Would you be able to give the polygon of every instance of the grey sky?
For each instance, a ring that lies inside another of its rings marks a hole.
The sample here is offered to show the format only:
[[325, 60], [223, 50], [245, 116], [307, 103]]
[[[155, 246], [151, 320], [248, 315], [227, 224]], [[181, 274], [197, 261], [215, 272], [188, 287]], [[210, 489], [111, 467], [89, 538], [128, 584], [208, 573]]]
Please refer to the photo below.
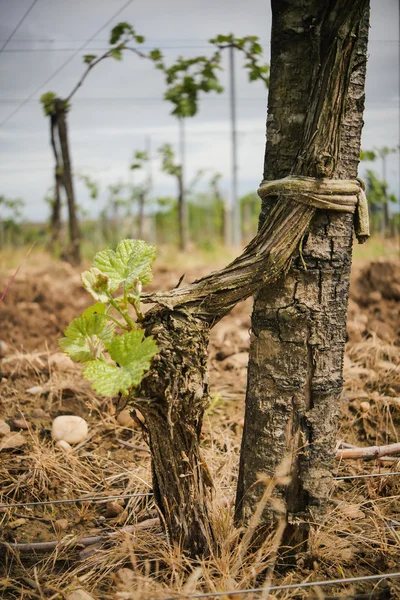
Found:
[[[82, 54], [105, 48], [110, 27], [122, 20], [131, 22], [139, 33], [146, 36], [146, 47], [160, 47], [171, 62], [179, 55], [190, 56], [207, 51], [207, 40], [216, 34], [233, 32], [238, 35], [259, 35], [265, 48], [265, 59], [269, 59], [271, 16], [268, 0], [168, 0], [135, 0], [46, 85], [41, 85], [125, 4], [128, 0], [37, 0], [30, 13], [0, 55], [0, 124], [39, 87], [37, 93], [0, 128], [0, 194], [23, 198], [27, 204], [25, 212], [27, 219], [44, 220], [49, 210], [42, 199], [52, 182], [53, 160], [49, 144], [48, 124], [37, 101], [42, 93], [51, 89], [61, 96], [69, 93], [83, 72]], [[69, 120], [74, 171], [90, 175], [100, 183], [103, 195], [94, 206], [81, 184], [77, 183], [78, 201], [93, 212], [105, 202], [106, 186], [119, 180], [129, 180], [128, 165], [134, 151], [145, 147], [145, 136], [150, 136], [154, 159], [152, 163], [155, 195], [171, 195], [175, 190], [173, 181], [160, 173], [156, 150], [164, 142], [171, 142], [177, 148], [177, 122], [170, 114], [170, 106], [163, 101], [163, 78], [151, 65], [129, 54], [120, 62], [107, 60], [93, 71], [75, 97]], [[399, 0], [372, 0], [372, 10], [363, 147], [396, 146], [399, 142]], [[191, 178], [198, 168], [222, 172], [224, 194], [229, 198], [230, 178], [229, 95], [203, 95], [198, 116], [186, 121], [187, 155], [187, 180]], [[239, 55], [236, 60], [239, 145], [239, 190], [241, 194], [255, 190], [261, 177], [264, 147], [267, 94], [262, 82], [250, 83], [241, 68]], [[0, 0], [0, 49], [34, 0]], [[399, 155], [388, 157], [387, 177], [392, 192], [399, 196]], [[366, 167], [374, 165], [366, 164], [359, 169], [361, 177]]]

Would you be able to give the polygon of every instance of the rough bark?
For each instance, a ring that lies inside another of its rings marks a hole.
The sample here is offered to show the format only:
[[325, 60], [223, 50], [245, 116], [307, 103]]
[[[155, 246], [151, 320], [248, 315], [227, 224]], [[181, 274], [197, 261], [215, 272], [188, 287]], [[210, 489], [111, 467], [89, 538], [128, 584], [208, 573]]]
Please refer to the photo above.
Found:
[[179, 249], [183, 251], [187, 250], [188, 240], [188, 219], [187, 210], [184, 187], [182, 173], [182, 172], [177, 176], [178, 184], [178, 221], [179, 243]]
[[[352, 219], [349, 215], [318, 210], [303, 241], [301, 256], [294, 260], [288, 273], [272, 286], [262, 287], [257, 294], [253, 311], [245, 421], [236, 504], [236, 520], [245, 523], [253, 512], [262, 493], [262, 486], [256, 486], [258, 472], [273, 474], [283, 458], [289, 454], [292, 461], [292, 479], [288, 487], [278, 492], [285, 502], [288, 523], [283, 542], [292, 546], [303, 542], [307, 536], [307, 523], [324, 514], [331, 481], [341, 388], [352, 243]], [[368, 21], [366, 0], [296, 1], [272, 0], [273, 20], [271, 50], [271, 73], [267, 127], [267, 140], [264, 179], [273, 180], [292, 174], [316, 177], [353, 178], [357, 175], [363, 107]], [[263, 204], [260, 220], [261, 224], [276, 210], [276, 199], [268, 199]], [[264, 511], [264, 524], [273, 522], [273, 511]]]
[[68, 253], [71, 263], [77, 265], [81, 263], [80, 246], [80, 233], [77, 214], [74, 191], [70, 155], [69, 151], [68, 134], [66, 120], [66, 114], [65, 101], [56, 98], [55, 103], [55, 115], [57, 122], [60, 145], [62, 160], [62, 171], [63, 183], [67, 198], [69, 218], [69, 226], [70, 248]]
[[[214, 544], [207, 508], [208, 473], [201, 459], [198, 443], [204, 408], [208, 400], [206, 377], [206, 348], [209, 329], [239, 302], [253, 294], [265, 284], [258, 301], [270, 302], [254, 315], [253, 338], [260, 331], [258, 347], [254, 350], [257, 339], [252, 343], [253, 379], [250, 384], [246, 435], [244, 441], [237, 516], [249, 515], [257, 499], [257, 493], [243, 494], [250, 480], [255, 483], [258, 468], [273, 473], [281, 458], [292, 448], [293, 470], [297, 473], [286, 499], [296, 508], [321, 503], [316, 486], [316, 475], [322, 473], [327, 482], [333, 456], [331, 445], [337, 409], [337, 397], [340, 389], [347, 288], [350, 264], [352, 216], [329, 213], [303, 203], [298, 193], [264, 204], [262, 221], [258, 233], [241, 255], [221, 271], [209, 275], [184, 288], [145, 296], [143, 300], [157, 304], [147, 315], [143, 325], [157, 340], [161, 351], [141, 388], [141, 398], [132, 398], [132, 404], [144, 414], [152, 456], [155, 497], [171, 539], [192, 555], [205, 554]], [[360, 0], [350, 6], [349, 0], [322, 7], [314, 0], [299, 57], [291, 61], [287, 54], [277, 61], [274, 73], [277, 79], [280, 66], [284, 83], [293, 93], [296, 106], [303, 107], [305, 113], [293, 119], [285, 109], [288, 100], [293, 111], [293, 99], [275, 86], [276, 113], [283, 115], [280, 126], [285, 135], [271, 133], [283, 166], [277, 161], [266, 177], [274, 180], [291, 172], [321, 177], [355, 176], [361, 123], [354, 105], [363, 99], [363, 65], [354, 76], [355, 80], [348, 95], [349, 74], [353, 61], [353, 44], [358, 32], [357, 15], [365, 4]], [[293, 69], [293, 64], [304, 66], [307, 52], [321, 68], [306, 72], [296, 88], [299, 75]], [[301, 260], [292, 260], [317, 211], [302, 252], [308, 269], [301, 268]], [[352, 26], [348, 32], [346, 18], [339, 24], [329, 19], [335, 5], [339, 20], [348, 16]], [[326, 26], [309, 36], [315, 16], [323, 20]], [[344, 127], [341, 103], [348, 96], [348, 125]], [[288, 140], [287, 155], [282, 141], [293, 127], [297, 134], [294, 141]], [[299, 25], [295, 21], [290, 25], [288, 39], [297, 38]], [[270, 456], [260, 451], [259, 440], [269, 443]], [[248, 431], [252, 411], [262, 424], [253, 421], [254, 431]], [[298, 457], [298, 447], [308, 442], [304, 456]], [[325, 410], [325, 422], [318, 421], [318, 410]], [[280, 276], [289, 272], [288, 285]], [[340, 35], [332, 35], [334, 28], [340, 26]], [[338, 161], [338, 152], [342, 144], [342, 162]], [[337, 41], [331, 46], [324, 41], [332, 38]], [[258, 352], [261, 366], [253, 359]], [[338, 111], [332, 114], [333, 101]], [[317, 460], [314, 471], [311, 457]], [[319, 36], [324, 42], [317, 46]]]
[[57, 130], [57, 122], [55, 114], [51, 114], [50, 117], [50, 134], [51, 144], [55, 160], [55, 175], [54, 198], [54, 205], [53, 203], [50, 222], [51, 232], [51, 240], [50, 244], [53, 248], [60, 240], [61, 230], [62, 226], [61, 219], [61, 199], [62, 177], [62, 167], [60, 155], [56, 142]]
[[155, 336], [161, 350], [159, 355], [154, 359], [151, 371], [143, 381], [140, 394], [145, 400], [133, 399], [132, 404], [139, 409], [144, 417], [152, 458], [153, 492], [171, 541], [182, 545], [184, 549], [194, 557], [207, 554], [214, 543], [214, 538], [208, 512], [208, 502], [212, 482], [200, 453], [199, 442], [204, 410], [208, 403], [207, 363], [208, 325], [203, 321], [187, 314], [161, 309], [149, 313], [143, 323], [147, 333]]

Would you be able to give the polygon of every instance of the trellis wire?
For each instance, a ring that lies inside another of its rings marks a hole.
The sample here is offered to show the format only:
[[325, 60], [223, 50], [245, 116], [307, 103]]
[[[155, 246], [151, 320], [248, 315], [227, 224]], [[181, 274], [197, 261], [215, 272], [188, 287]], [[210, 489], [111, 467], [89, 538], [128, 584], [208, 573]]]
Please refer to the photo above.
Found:
[[105, 502], [110, 500], [119, 499], [125, 499], [139, 497], [146, 497], [153, 496], [152, 492], [147, 493], [125, 494], [118, 495], [106, 496], [96, 496], [84, 497], [72, 499], [66, 499], [62, 500], [60, 499], [44, 501], [35, 501], [23, 503], [7, 504], [1, 504], [0, 508], [8, 508], [23, 507], [43, 505], [66, 504], [73, 503], [88, 502]]
[[[144, 497], [149, 497], [154, 496], [152, 492], [145, 493], [125, 494], [109, 496], [95, 496], [83, 497], [72, 499], [66, 499], [62, 500], [60, 499], [44, 501], [35, 501], [23, 503], [5, 504], [0, 504], [0, 509], [7, 508], [12, 508], [33, 506], [63, 504], [87, 502], [105, 502], [116, 499], [126, 499]], [[344, 480], [359, 479], [394, 476], [400, 474], [400, 472], [390, 472], [388, 473], [377, 473], [361, 475], [341, 476], [332, 477], [335, 480]], [[235, 486], [225, 486], [220, 489], [231, 489]]]
[[297, 589], [315, 587], [320, 587], [328, 585], [333, 585], [349, 583], [354, 583], [364, 581], [370, 581], [387, 579], [400, 577], [400, 572], [393, 573], [388, 573], [359, 577], [353, 577], [347, 578], [313, 582], [308, 582], [297, 584], [288, 584], [280, 586], [272, 586], [264, 588], [257, 588], [241, 590], [234, 590], [218, 592], [187, 594], [178, 594], [162, 598], [154, 598], [151, 600], [178, 600], [186, 598], [193, 599], [236, 595], [243, 594], [269, 592], [284, 590]]
[[396, 475], [400, 475], [400, 472], [392, 472], [388, 473], [375, 473], [363, 475], [357, 475], [345, 476], [335, 477], [332, 479], [339, 480], [360, 479], [368, 478], [383, 477]]

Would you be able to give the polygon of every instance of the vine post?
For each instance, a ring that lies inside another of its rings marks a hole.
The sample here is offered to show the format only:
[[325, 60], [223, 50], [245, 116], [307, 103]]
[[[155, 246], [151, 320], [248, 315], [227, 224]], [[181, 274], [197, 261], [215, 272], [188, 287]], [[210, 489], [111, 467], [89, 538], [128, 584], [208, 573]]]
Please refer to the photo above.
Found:
[[[285, 504], [287, 524], [284, 539], [290, 556], [306, 544], [310, 523], [323, 519], [328, 509], [340, 401], [353, 237], [351, 215], [324, 210], [318, 210], [301, 242], [301, 250], [285, 277], [281, 276], [273, 285], [261, 286], [256, 295], [253, 311], [244, 432], [242, 443], [236, 505], [237, 523], [247, 523], [262, 493], [261, 485], [256, 485], [259, 472], [272, 475], [285, 456], [291, 456], [291, 483], [278, 492]], [[328, 4], [313, 0], [295, 4], [272, 0], [271, 77], [268, 110], [264, 180], [276, 180], [290, 174], [339, 180], [357, 176], [363, 118], [368, 29], [368, 0], [336, 0]], [[260, 223], [266, 221], [276, 205], [287, 200], [269, 196], [263, 199]], [[272, 525], [276, 516], [271, 508], [264, 511], [262, 525]]]

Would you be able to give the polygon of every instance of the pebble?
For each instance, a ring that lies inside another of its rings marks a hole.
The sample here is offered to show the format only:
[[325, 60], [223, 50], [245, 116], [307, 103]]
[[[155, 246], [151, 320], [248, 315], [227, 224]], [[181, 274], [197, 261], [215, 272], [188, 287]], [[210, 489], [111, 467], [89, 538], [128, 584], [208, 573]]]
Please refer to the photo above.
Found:
[[345, 515], [352, 519], [364, 519], [365, 515], [362, 510], [360, 510], [359, 506], [355, 504], [349, 504], [341, 507], [341, 512]]
[[0, 436], [7, 435], [9, 432], [10, 434], [10, 427], [4, 420], [0, 420]]
[[24, 445], [27, 441], [21, 433], [11, 432], [4, 435], [0, 440], [0, 450], [13, 449]]
[[134, 571], [128, 568], [122, 568], [118, 570], [116, 574], [121, 583], [128, 587], [132, 587], [134, 583], [135, 579], [135, 576]]
[[21, 416], [23, 417], [15, 418], [12, 423], [13, 429], [20, 429], [27, 430], [29, 429], [29, 425], [25, 418], [26, 417]]
[[66, 594], [65, 598], [67, 599], [65, 600], [94, 600], [94, 598], [81, 588], [80, 588]]
[[354, 560], [354, 550], [351, 548], [345, 548], [341, 550], [340, 551], [340, 556], [341, 560], [346, 561], [344, 562], [349, 562], [353, 560]]
[[360, 409], [365, 413], [369, 411], [371, 407], [370, 403], [366, 401], [364, 401], [360, 403]]
[[42, 386], [35, 386], [28, 388], [26, 391], [31, 394], [36, 395], [40, 394], [44, 392], [44, 387]]
[[73, 450], [70, 444], [67, 442], [63, 440], [58, 440], [60, 441], [56, 442], [55, 447], [67, 454], [69, 453]]
[[124, 510], [124, 508], [119, 502], [115, 501], [109, 501], [106, 506], [106, 510], [105, 517], [108, 518], [113, 518], [121, 514]]
[[77, 444], [85, 440], [88, 434], [88, 426], [86, 421], [81, 417], [73, 415], [62, 415], [54, 419], [52, 426], [52, 438], [57, 441], [63, 440], [69, 444]]
[[48, 414], [41, 408], [34, 408], [32, 411], [32, 417], [37, 418], [44, 418], [48, 417]]
[[69, 523], [67, 519], [63, 518], [59, 519], [54, 522], [54, 527], [56, 531], [56, 532], [60, 533], [67, 530], [69, 527]]
[[24, 518], [19, 518], [17, 519], [9, 522], [8, 525], [11, 529], [15, 529], [25, 524], [27, 520]]
[[132, 418], [130, 414], [130, 409], [124, 409], [118, 414], [117, 419], [118, 424], [124, 427], [134, 428], [136, 425], [135, 421]]
[[368, 304], [369, 303], [380, 303], [382, 300], [382, 294], [380, 291], [376, 290], [371, 292], [370, 292], [367, 297]]
[[6, 355], [9, 349], [9, 347], [7, 343], [5, 341], [1, 340], [0, 341], [0, 357], [2, 357]]

